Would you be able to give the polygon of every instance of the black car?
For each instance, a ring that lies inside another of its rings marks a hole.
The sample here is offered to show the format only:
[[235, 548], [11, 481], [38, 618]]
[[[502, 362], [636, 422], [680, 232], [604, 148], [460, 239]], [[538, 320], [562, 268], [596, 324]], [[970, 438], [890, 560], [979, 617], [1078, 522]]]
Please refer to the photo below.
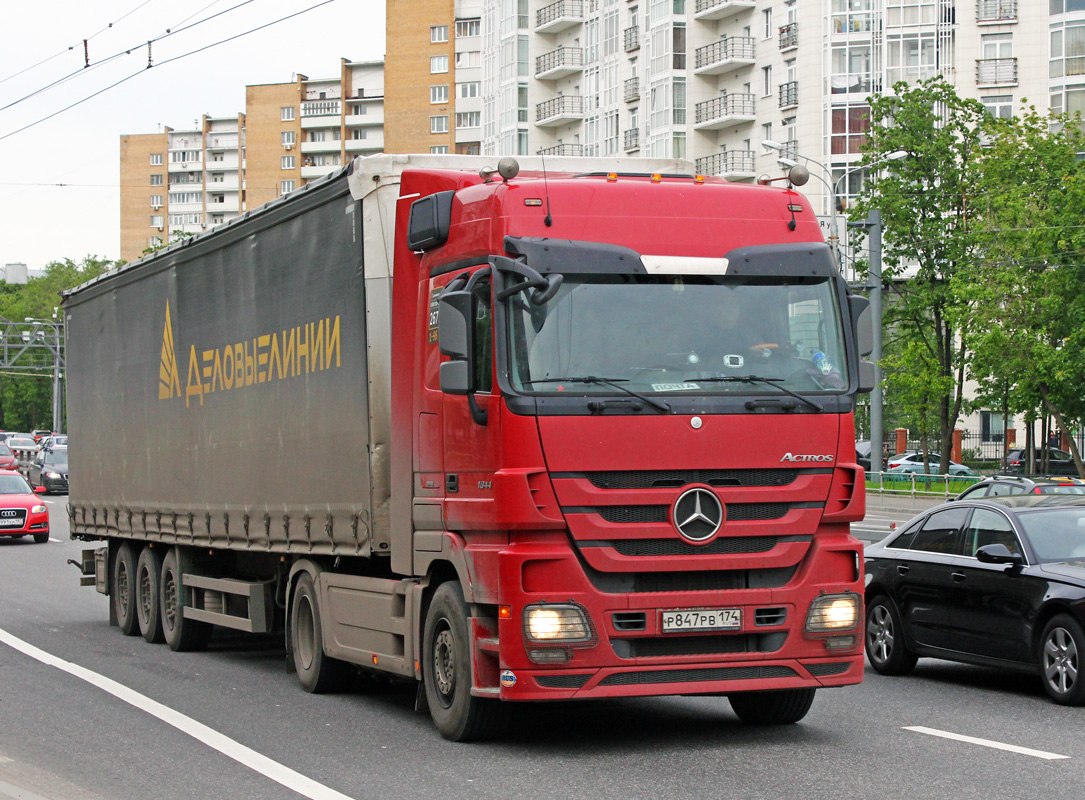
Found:
[[[1045, 469], [1043, 462], [1043, 450], [1037, 446], [1034, 450], [1034, 473], [1039, 474], [1062, 475], [1078, 475], [1076, 466], [1070, 453], [1056, 448], [1047, 448], [1048, 461]], [[1011, 474], [1028, 474], [1027, 451], [1024, 447], [1008, 450], [1007, 457], [1007, 471]]]
[[32, 487], [43, 486], [47, 492], [68, 492], [68, 456], [67, 447], [58, 446], [50, 450], [44, 450], [38, 453], [30, 463], [27, 472], [27, 479]]
[[1055, 494], [1066, 494], [1085, 495], [1085, 481], [1075, 477], [1027, 477], [1007, 475], [996, 475], [985, 478], [962, 492], [954, 500], [970, 499], [975, 500], [984, 497], [997, 497], [1030, 494], [1038, 495]]
[[936, 507], [911, 520], [902, 530], [866, 549], [866, 653], [874, 669], [884, 675], [901, 675], [912, 671], [920, 655], [1038, 674], [1049, 696], [1060, 705], [1085, 704], [1085, 629], [1085, 495], [1017, 495], [976, 500], [964, 499]]

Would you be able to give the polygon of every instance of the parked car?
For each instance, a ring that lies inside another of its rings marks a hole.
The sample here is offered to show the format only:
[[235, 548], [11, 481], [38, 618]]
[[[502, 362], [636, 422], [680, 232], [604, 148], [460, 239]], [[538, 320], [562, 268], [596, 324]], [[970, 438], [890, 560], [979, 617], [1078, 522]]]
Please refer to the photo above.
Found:
[[1085, 495], [1024, 495], [958, 500], [928, 510], [882, 541], [866, 549], [866, 652], [873, 669], [884, 675], [903, 675], [913, 670], [919, 657], [930, 657], [1038, 674], [1048, 695], [1058, 704], [1079, 705], [1085, 703], [1085, 546]]
[[49, 450], [43, 450], [36, 455], [30, 463], [27, 472], [27, 478], [31, 485], [44, 487], [46, 492], [68, 492], [68, 456], [67, 447], [59, 446]]
[[25, 468], [33, 458], [37, 451], [36, 445], [31, 437], [16, 436], [8, 439], [5, 443], [9, 449], [13, 452], [21, 467]]
[[49, 516], [47, 507], [38, 495], [45, 490], [33, 490], [19, 473], [8, 471], [0, 471], [0, 538], [18, 538], [28, 535], [32, 535], [36, 543], [46, 543], [49, 538]]
[[[1056, 448], [1047, 448], [1048, 462], [1046, 469], [1043, 465], [1043, 449], [1037, 446], [1034, 450], [1034, 467], [1033, 471], [1037, 474], [1064, 475], [1078, 475], [1076, 466], [1070, 453]], [[1011, 474], [1028, 474], [1027, 451], [1024, 447], [1008, 450], [1007, 457], [1007, 472]]]
[[1071, 477], [1027, 477], [1007, 475], [995, 475], [983, 479], [962, 492], [952, 500], [972, 499], [1030, 494], [1066, 494], [1085, 495], [1085, 481]]
[[[906, 453], [891, 457], [887, 464], [887, 471], [895, 473], [925, 473], [923, 453]], [[971, 469], [964, 465], [951, 461], [949, 465], [948, 474], [953, 475], [970, 475], [974, 474]], [[938, 474], [940, 463], [938, 456], [933, 454], [928, 456], [930, 474]]]
[[18, 470], [18, 460], [10, 448], [5, 444], [0, 443], [0, 470]]

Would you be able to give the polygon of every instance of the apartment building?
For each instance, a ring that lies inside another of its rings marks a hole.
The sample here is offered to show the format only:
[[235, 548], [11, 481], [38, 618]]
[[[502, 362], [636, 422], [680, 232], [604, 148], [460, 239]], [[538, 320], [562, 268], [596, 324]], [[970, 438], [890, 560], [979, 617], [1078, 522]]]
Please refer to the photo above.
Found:
[[197, 233], [227, 221], [338, 168], [357, 155], [380, 153], [384, 147], [384, 61], [341, 61], [338, 76], [315, 80], [299, 74], [289, 83], [246, 86], [246, 111], [234, 117], [203, 117], [189, 130], [165, 127], [161, 133], [122, 135], [120, 144], [121, 212], [121, 259], [135, 260], [147, 250], [165, 243], [174, 232]]
[[482, 111], [482, 64], [481, 3], [477, 0], [387, 0], [386, 65], [386, 153], [448, 153], [477, 154], [481, 153]]

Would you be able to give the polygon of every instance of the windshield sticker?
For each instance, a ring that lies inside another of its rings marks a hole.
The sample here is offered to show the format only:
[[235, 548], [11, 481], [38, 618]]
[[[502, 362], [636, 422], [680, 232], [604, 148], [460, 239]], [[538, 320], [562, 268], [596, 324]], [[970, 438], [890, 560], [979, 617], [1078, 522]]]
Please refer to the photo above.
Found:
[[698, 390], [702, 387], [694, 383], [683, 382], [685, 383], [669, 383], [651, 384], [652, 390], [658, 392], [666, 392], [685, 391]]

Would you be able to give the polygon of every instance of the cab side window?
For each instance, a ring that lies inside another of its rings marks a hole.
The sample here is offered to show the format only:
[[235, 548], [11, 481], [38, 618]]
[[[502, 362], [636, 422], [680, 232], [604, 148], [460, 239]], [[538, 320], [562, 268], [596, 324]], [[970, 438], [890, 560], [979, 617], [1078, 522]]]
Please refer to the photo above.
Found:
[[933, 513], [927, 519], [913, 541], [910, 549], [936, 553], [953, 554], [960, 529], [964, 523], [969, 509], [948, 509]]
[[475, 324], [474, 347], [475, 385], [478, 392], [487, 393], [492, 392], [493, 360], [493, 345], [494, 341], [493, 326], [491, 283], [490, 278], [483, 278], [478, 281], [474, 288]]

